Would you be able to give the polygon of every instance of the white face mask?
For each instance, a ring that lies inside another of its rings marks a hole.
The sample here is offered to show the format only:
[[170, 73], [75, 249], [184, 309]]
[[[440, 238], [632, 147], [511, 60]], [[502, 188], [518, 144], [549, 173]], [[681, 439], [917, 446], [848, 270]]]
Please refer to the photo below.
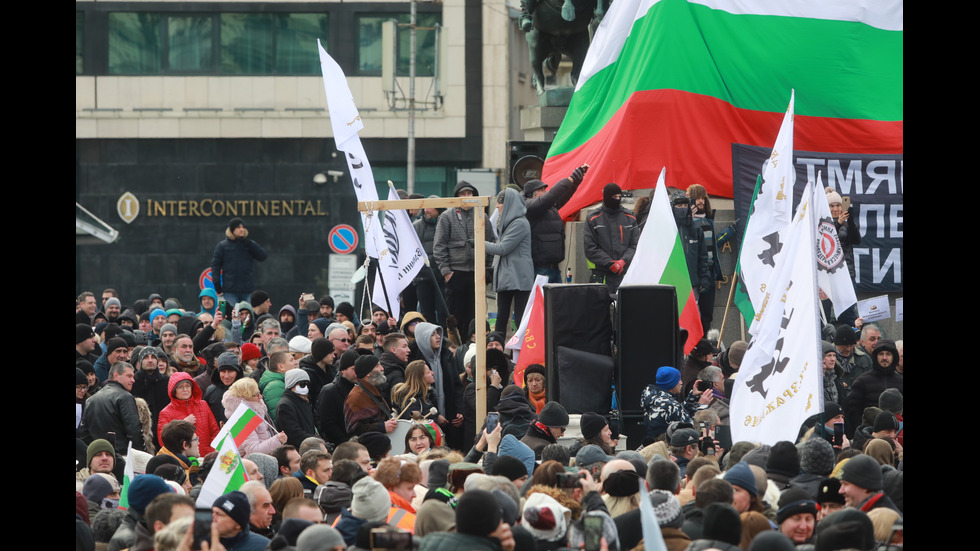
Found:
[[302, 396], [308, 395], [309, 391], [309, 387], [308, 386], [304, 387], [296, 386], [292, 389], [294, 393], [295, 393]]

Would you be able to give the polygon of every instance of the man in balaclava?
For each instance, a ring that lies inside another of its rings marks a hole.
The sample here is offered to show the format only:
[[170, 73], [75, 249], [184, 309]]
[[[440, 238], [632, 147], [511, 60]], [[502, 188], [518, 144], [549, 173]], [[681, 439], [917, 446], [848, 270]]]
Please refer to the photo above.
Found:
[[591, 282], [605, 283], [611, 295], [615, 295], [626, 271], [635, 253], [641, 231], [631, 210], [621, 208], [621, 189], [616, 183], [609, 183], [603, 189], [603, 203], [601, 207], [591, 212], [587, 218], [587, 225], [584, 236], [586, 258], [593, 264]]

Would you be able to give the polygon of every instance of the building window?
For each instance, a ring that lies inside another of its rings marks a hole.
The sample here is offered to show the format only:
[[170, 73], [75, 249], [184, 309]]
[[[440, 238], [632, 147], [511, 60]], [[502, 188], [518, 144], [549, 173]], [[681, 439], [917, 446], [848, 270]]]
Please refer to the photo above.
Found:
[[128, 13], [119, 12], [108, 14], [109, 74], [157, 74], [162, 72], [161, 39], [160, 30], [163, 18], [160, 14], [149, 13]]
[[76, 75], [82, 74], [84, 69], [83, 57], [84, 37], [84, 12], [76, 12]]
[[[400, 24], [407, 24], [410, 19], [410, 14], [389, 14], [385, 15], [357, 15], [358, 39], [358, 73], [364, 75], [380, 75], [382, 62], [382, 23], [394, 19]], [[436, 58], [434, 26], [441, 21], [441, 13], [417, 13], [416, 45], [416, 76], [434, 76]], [[397, 32], [397, 76], [407, 76], [409, 72], [410, 33], [407, 26], [399, 26]]]
[[326, 13], [289, 13], [267, 14], [259, 13], [191, 14], [171, 15], [141, 12], [137, 13], [116, 12], [109, 14], [109, 73], [141, 75], [174, 73], [182, 74], [269, 75], [320, 75], [319, 61], [315, 45], [316, 38], [327, 43], [328, 17]]

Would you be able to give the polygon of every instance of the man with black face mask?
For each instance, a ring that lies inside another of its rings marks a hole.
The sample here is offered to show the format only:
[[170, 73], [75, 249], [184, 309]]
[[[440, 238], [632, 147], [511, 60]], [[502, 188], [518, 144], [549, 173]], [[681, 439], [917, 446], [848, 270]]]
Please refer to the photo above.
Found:
[[584, 246], [587, 259], [593, 264], [591, 282], [605, 283], [611, 295], [615, 295], [629, 265], [635, 253], [640, 231], [632, 211], [621, 207], [621, 189], [616, 183], [609, 183], [603, 189], [603, 205], [588, 215], [586, 229], [584, 233]]
[[[672, 209], [685, 255], [692, 286], [696, 300], [700, 300], [700, 295], [712, 285], [711, 273], [706, 245], [702, 229], [693, 223], [690, 206], [690, 199], [681, 192], [671, 199]], [[704, 327], [706, 332], [709, 327]]]

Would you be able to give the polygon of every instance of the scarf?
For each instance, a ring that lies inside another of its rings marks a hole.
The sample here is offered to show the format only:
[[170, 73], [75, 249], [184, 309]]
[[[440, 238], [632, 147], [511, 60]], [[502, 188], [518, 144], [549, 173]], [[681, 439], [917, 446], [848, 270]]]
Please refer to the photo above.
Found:
[[538, 415], [546, 404], [546, 392], [547, 391], [543, 390], [539, 393], [534, 393], [528, 390], [528, 398], [531, 403], [534, 407]]

